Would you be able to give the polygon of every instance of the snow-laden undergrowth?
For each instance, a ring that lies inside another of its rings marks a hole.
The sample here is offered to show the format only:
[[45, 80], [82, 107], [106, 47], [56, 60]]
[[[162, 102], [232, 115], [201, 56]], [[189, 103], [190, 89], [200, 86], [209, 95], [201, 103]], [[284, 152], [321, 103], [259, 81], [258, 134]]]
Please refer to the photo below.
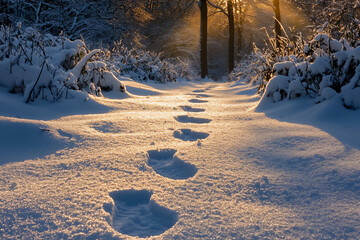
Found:
[[23, 94], [26, 102], [34, 101], [36, 99], [44, 99], [50, 101], [56, 101], [63, 98], [69, 98], [76, 95], [78, 91], [81, 91], [96, 95], [102, 95], [101, 90], [107, 90], [124, 91], [125, 87], [107, 68], [106, 63], [99, 61], [91, 61], [101, 50], [88, 51], [83, 41], [79, 40], [72, 41], [64, 37], [47, 34], [43, 34], [32, 28], [21, 29], [21, 25], [18, 25], [18, 29], [14, 29], [2, 26], [0, 32], [0, 73], [1, 71], [0, 85], [6, 87], [10, 92]]
[[162, 83], [175, 82], [180, 79], [191, 80], [194, 74], [191, 69], [189, 64], [175, 59], [161, 59], [161, 53], [157, 53], [141, 49], [129, 48], [126, 47], [119, 42], [115, 42], [113, 48], [104, 51], [103, 59], [105, 60], [111, 70], [116, 74], [122, 76], [127, 76], [137, 81], [143, 82], [144, 81], [154, 81]]
[[26, 103], [38, 99], [42, 99], [50, 101], [57, 101], [63, 98], [72, 98], [81, 92], [98, 96], [103, 96], [102, 91], [110, 91], [125, 92], [125, 87], [121, 80], [123, 76], [127, 76], [137, 81], [154, 81], [162, 83], [175, 82], [180, 79], [190, 80], [191, 76], [190, 68], [184, 63], [171, 63], [171, 60], [161, 59], [159, 54], [143, 50], [129, 49], [117, 42], [112, 49], [102, 49], [88, 50], [85, 43], [81, 40], [72, 41], [64, 36], [55, 36], [48, 34], [43, 34], [32, 28], [22, 29], [19, 23], [16, 29], [0, 26], [0, 86], [7, 88], [9, 92], [23, 94]]
[[352, 109], [360, 109], [360, 46], [353, 47], [344, 39], [339, 41], [326, 34], [318, 34], [314, 39], [307, 44], [303, 44], [298, 50], [298, 54], [291, 54], [278, 58], [278, 62], [272, 64], [268, 60], [266, 68], [272, 67], [271, 71], [263, 71], [269, 81], [265, 83], [266, 87], [260, 105], [264, 105], [268, 102], [278, 102], [287, 99], [292, 99], [304, 96], [309, 96], [315, 99], [316, 104], [334, 97], [341, 98], [345, 107]]

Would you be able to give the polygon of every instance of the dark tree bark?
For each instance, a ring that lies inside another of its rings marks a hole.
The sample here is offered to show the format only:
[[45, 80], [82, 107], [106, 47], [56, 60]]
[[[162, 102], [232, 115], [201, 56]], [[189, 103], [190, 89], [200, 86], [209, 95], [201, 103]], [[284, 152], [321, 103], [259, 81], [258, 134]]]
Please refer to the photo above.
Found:
[[236, 45], [237, 51], [237, 55], [239, 56], [241, 52], [243, 43], [243, 28], [244, 20], [243, 7], [240, 2], [236, 4], [235, 3], [233, 8], [236, 13], [236, 15], [234, 15], [234, 19], [236, 16], [237, 18], [238, 19], [234, 20], [236, 22], [235, 27], [238, 36], [237, 43], [237, 47]]
[[275, 17], [275, 31], [276, 43], [276, 47], [279, 48], [280, 46], [281, 28], [280, 24], [281, 22], [280, 5], [280, 0], [273, 0], [274, 9]]
[[208, 13], [207, 4], [207, 0], [199, 0], [200, 12], [201, 12], [200, 41], [200, 54], [201, 74], [201, 78], [205, 78], [208, 74], [207, 52], [207, 24], [208, 26], [207, 19], [207, 11]]
[[230, 74], [233, 71], [234, 67], [234, 52], [235, 36], [234, 32], [235, 32], [234, 18], [233, 5], [233, 0], [228, 0], [227, 3], [228, 16], [229, 26], [229, 37], [228, 56], [228, 69]]

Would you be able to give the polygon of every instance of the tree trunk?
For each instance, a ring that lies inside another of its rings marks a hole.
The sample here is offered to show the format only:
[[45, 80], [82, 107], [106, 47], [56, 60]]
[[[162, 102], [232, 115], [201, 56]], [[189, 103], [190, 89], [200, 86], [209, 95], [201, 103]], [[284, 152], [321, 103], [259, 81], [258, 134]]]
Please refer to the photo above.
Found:
[[229, 26], [229, 37], [228, 56], [228, 69], [230, 74], [233, 71], [234, 67], [234, 50], [235, 38], [234, 34], [235, 30], [234, 19], [233, 4], [233, 0], [228, 0], [227, 3], [228, 16]]
[[243, 23], [242, 18], [243, 18], [242, 14], [242, 10], [243, 10], [241, 5], [239, 4], [234, 4], [234, 10], [236, 13], [237, 17], [236, 24], [235, 28], [238, 36], [237, 41], [237, 46], [236, 44], [237, 51], [237, 55], [239, 56], [241, 52], [243, 43], [242, 39], [243, 37]]
[[280, 0], [273, 0], [274, 9], [275, 17], [275, 31], [276, 43], [276, 47], [279, 48], [280, 46], [281, 28], [280, 24], [281, 22], [280, 5]]
[[207, 0], [198, 0], [200, 1], [199, 3], [201, 15], [200, 38], [200, 54], [201, 74], [201, 78], [205, 78], [208, 74], [207, 52], [207, 11], [208, 13], [207, 6]]

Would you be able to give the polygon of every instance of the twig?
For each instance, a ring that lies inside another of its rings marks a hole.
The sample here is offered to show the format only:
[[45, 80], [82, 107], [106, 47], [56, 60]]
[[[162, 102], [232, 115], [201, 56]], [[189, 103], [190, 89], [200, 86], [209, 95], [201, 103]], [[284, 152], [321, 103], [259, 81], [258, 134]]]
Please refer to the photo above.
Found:
[[228, 13], [221, 7], [213, 3], [209, 0], [208, 1], [209, 5], [216, 9], [218, 9], [227, 16], [228, 16]]
[[31, 60], [28, 56], [25, 50], [22, 45], [21, 43], [20, 46], [22, 50], [23, 51], [25, 56], [30, 63], [32, 65], [33, 65]]
[[33, 87], [30, 92], [27, 100], [26, 103], [29, 103], [31, 96], [35, 88], [35, 87], [37, 84], [40, 78], [44, 68], [46, 61], [45, 59], [42, 64], [41, 70]]

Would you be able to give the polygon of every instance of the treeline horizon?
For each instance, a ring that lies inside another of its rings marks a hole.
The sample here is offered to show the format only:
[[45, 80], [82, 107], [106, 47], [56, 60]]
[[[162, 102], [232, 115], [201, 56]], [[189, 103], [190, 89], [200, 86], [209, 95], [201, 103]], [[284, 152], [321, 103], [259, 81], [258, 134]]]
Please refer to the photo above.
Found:
[[[163, 52], [164, 57], [188, 59], [200, 71], [202, 77], [209, 75], [222, 75], [233, 70], [236, 64], [253, 51], [254, 43], [261, 48], [270, 46], [266, 43], [268, 37], [275, 37], [277, 48], [282, 46], [277, 36], [285, 36], [293, 38], [299, 35], [306, 36], [320, 30], [327, 31], [335, 37], [340, 38], [342, 29], [353, 27], [354, 21], [358, 15], [358, 1], [345, 0], [340, 3], [329, 0], [293, 0], [289, 1], [269, 0], [253, 0], [249, 1], [233, 0], [122, 0], [84, 0], [80, 1], [68, 0], [49, 0], [45, 1], [31, 0], [3, 0], [0, 4], [0, 24], [5, 25], [13, 25], [20, 21], [24, 26], [30, 26], [46, 33], [57, 35], [62, 34], [70, 39], [83, 38], [91, 46], [110, 45], [114, 42], [120, 42], [128, 47], [148, 49], [157, 52]], [[205, 6], [206, 8], [206, 27], [204, 26]], [[203, 17], [201, 21], [201, 11]]]

